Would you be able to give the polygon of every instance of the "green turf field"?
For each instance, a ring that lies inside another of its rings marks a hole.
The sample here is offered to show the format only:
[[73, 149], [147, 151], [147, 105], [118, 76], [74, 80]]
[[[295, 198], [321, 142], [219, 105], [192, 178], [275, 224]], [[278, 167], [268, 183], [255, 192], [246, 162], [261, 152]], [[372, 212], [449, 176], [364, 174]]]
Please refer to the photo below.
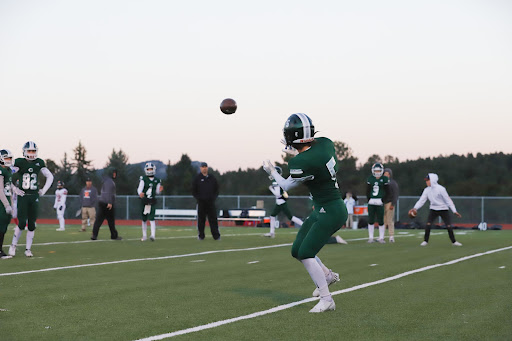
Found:
[[[140, 228], [133, 226], [118, 227], [123, 241], [88, 241], [89, 233], [80, 233], [77, 226], [68, 226], [66, 232], [55, 232], [56, 226], [38, 226], [32, 250], [35, 257], [26, 259], [19, 244], [16, 258], [0, 261], [0, 340], [135, 340], [197, 327], [198, 330], [173, 337], [177, 340], [512, 340], [512, 248], [429, 269], [385, 282], [335, 295], [336, 311], [319, 314], [308, 313], [316, 302], [307, 302], [272, 312], [267, 310], [310, 298], [314, 286], [304, 267], [290, 256], [290, 246], [296, 233], [295, 229], [279, 229], [274, 240], [260, 236], [268, 229], [248, 228], [221, 228], [222, 241], [198, 240], [194, 229], [189, 227], [163, 227], [158, 229], [156, 242], [140, 242]], [[326, 245], [319, 255], [327, 266], [340, 273], [342, 281], [330, 287], [333, 292], [384, 279], [413, 270], [489, 251], [512, 246], [512, 231], [481, 231], [455, 232], [463, 247], [452, 246], [445, 231], [434, 231], [428, 247], [420, 247], [423, 231], [399, 231], [396, 244], [366, 244], [366, 230], [340, 232], [350, 245]], [[261, 315], [206, 329], [200, 327], [209, 323], [237, 318], [264, 311]], [[109, 238], [108, 228], [102, 227], [99, 238]], [[11, 226], [5, 240], [8, 245], [13, 235]], [[58, 268], [86, 264], [93, 266], [62, 269]], [[137, 261], [96, 265], [125, 260]], [[25, 232], [19, 242], [25, 243]]]

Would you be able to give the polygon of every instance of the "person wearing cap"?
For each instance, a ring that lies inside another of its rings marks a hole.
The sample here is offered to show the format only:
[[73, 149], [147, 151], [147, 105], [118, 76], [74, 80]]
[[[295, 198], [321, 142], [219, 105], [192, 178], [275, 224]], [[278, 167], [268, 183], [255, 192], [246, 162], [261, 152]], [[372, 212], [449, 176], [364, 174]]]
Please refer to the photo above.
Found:
[[98, 236], [99, 230], [105, 219], [107, 219], [111, 235], [111, 240], [120, 240], [123, 238], [118, 235], [118, 232], [115, 227], [115, 208], [116, 190], [116, 186], [114, 181], [117, 177], [117, 170], [114, 168], [108, 168], [103, 175], [103, 182], [99, 199], [98, 210], [92, 233], [91, 240], [96, 240]]
[[215, 204], [215, 201], [219, 194], [219, 186], [215, 177], [208, 173], [208, 166], [206, 162], [202, 162], [200, 166], [200, 173], [194, 178], [192, 186], [192, 193], [197, 202], [197, 219], [198, 239], [202, 241], [205, 237], [204, 233], [206, 217], [208, 218], [212, 236], [214, 240], [220, 240], [220, 235], [218, 225], [217, 212]]
[[451, 216], [449, 212], [449, 208], [459, 219], [462, 215], [458, 213], [454, 204], [447, 192], [444, 186], [438, 184], [438, 175], [434, 173], [430, 173], [424, 178], [427, 186], [424, 190], [420, 198], [414, 206], [414, 208], [409, 211], [409, 216], [416, 216], [417, 212], [425, 203], [428, 199], [430, 202], [430, 209], [425, 230], [424, 240], [421, 244], [422, 247], [428, 245], [431, 226], [434, 221], [437, 217], [441, 217], [447, 228], [450, 240], [454, 246], [462, 246], [462, 244], [456, 241], [451, 223]]
[[96, 207], [98, 200], [98, 192], [96, 188], [92, 184], [92, 180], [89, 176], [86, 179], [86, 186], [82, 188], [79, 196], [81, 205], [81, 209], [82, 223], [80, 231], [85, 233], [86, 229], [87, 221], [89, 220], [90, 225], [94, 226], [95, 221], [96, 217]]

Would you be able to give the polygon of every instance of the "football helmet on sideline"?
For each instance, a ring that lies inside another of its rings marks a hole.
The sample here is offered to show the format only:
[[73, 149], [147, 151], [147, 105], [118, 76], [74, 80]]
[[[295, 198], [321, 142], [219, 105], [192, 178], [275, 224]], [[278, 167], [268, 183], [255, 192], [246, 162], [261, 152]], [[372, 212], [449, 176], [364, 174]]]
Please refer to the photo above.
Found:
[[375, 163], [372, 167], [372, 175], [377, 178], [379, 178], [383, 175], [384, 171], [384, 166], [380, 163]]
[[156, 172], [156, 167], [153, 163], [149, 162], [147, 162], [144, 167], [145, 175], [148, 176], [155, 176]]
[[[38, 148], [36, 144], [34, 142], [30, 141], [29, 141], [25, 143], [23, 147], [23, 156], [28, 160], [35, 160], [37, 157]], [[30, 151], [34, 151], [34, 153], [27, 153]]]
[[13, 165], [12, 160], [13, 160], [13, 156], [11, 152], [10, 151], [6, 149], [2, 149], [1, 151], [0, 149], [0, 165], [4, 166], [5, 167], [10, 167]]

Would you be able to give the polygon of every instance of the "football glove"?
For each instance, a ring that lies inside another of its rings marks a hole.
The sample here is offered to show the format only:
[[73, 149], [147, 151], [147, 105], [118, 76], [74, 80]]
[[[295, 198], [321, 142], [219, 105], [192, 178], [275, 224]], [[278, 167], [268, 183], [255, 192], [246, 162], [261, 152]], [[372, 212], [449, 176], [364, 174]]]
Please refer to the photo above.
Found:
[[263, 161], [263, 166], [262, 166], [265, 171], [271, 176], [272, 176], [272, 172], [277, 172], [274, 165], [268, 160], [267, 161]]

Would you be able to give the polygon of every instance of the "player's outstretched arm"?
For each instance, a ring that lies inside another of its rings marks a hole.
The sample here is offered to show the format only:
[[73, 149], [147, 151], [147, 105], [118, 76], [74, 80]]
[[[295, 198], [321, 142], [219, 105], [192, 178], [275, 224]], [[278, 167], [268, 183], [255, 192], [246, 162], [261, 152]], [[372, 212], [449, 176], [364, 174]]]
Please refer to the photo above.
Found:
[[44, 167], [42, 167], [40, 172], [45, 176], [46, 180], [45, 184], [43, 188], [39, 190], [39, 195], [42, 196], [46, 193], [51, 186], [53, 182], [54, 178], [53, 174], [50, 172], [48, 168]]
[[263, 162], [263, 169], [270, 175], [275, 179], [278, 184], [283, 190], [287, 191], [296, 187], [303, 183], [305, 181], [311, 180], [315, 177], [312, 175], [300, 178], [294, 178], [290, 176], [285, 180], [277, 171], [272, 163], [268, 160]]

